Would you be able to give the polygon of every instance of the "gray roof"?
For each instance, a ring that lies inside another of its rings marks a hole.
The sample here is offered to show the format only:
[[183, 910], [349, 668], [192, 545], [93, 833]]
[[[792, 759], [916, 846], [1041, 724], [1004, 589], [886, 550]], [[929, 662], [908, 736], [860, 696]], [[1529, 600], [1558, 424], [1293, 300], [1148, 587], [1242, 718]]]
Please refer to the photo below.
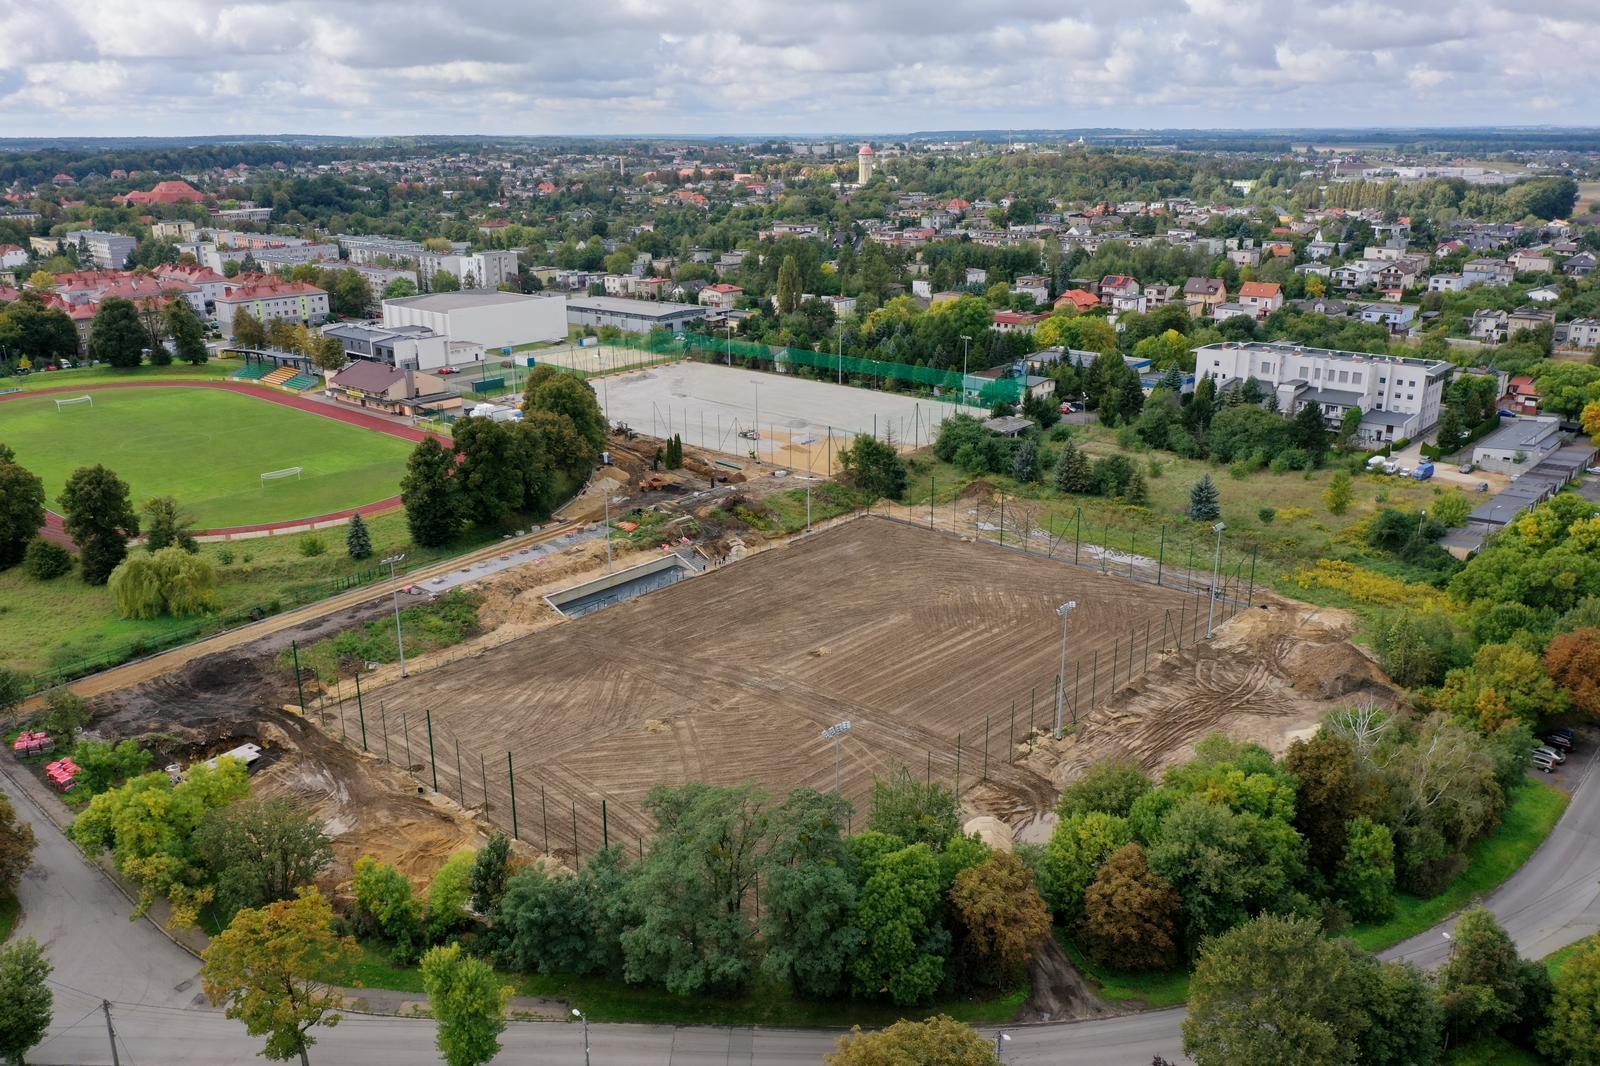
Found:
[[384, 301], [384, 303], [435, 312], [446, 312], [490, 305], [504, 305], [532, 300], [558, 298], [551, 296], [513, 293], [494, 289], [471, 289], [454, 292], [433, 293]]
[[1502, 450], [1534, 447], [1559, 428], [1559, 419], [1552, 417], [1509, 419], [1492, 433], [1477, 443], [1476, 449], [1487, 449]]
[[1398, 412], [1373, 409], [1363, 413], [1362, 423], [1394, 427], [1399, 428], [1416, 416]]
[[1358, 406], [1362, 394], [1356, 392], [1344, 390], [1317, 390], [1313, 389], [1308, 397], [1311, 401], [1323, 404], [1330, 404], [1348, 407]]
[[703, 315], [709, 313], [711, 309], [700, 305], [659, 301], [651, 301], [605, 296], [573, 297], [567, 301], [568, 308], [658, 319], [664, 319], [691, 312]]
[[383, 363], [367, 360], [355, 360], [333, 377], [332, 383], [339, 386], [358, 389], [364, 392], [383, 392], [390, 388], [399, 380], [405, 378], [407, 372]]

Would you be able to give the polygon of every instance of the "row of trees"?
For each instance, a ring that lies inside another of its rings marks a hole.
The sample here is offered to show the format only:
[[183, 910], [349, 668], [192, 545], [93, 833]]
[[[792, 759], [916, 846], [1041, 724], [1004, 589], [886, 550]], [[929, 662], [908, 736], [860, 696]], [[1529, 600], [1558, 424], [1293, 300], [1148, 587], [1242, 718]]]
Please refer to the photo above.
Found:
[[1440, 891], [1464, 866], [1470, 847], [1498, 826], [1508, 791], [1523, 777], [1532, 740], [1526, 726], [1507, 725], [1486, 739], [1439, 714], [1414, 723], [1371, 709], [1337, 711], [1314, 739], [1296, 741], [1280, 762], [1260, 748], [1213, 736], [1200, 744], [1194, 759], [1168, 771], [1159, 787], [1131, 765], [1101, 764], [1064, 790], [1057, 808], [1060, 821], [1047, 846], [1029, 857], [1054, 916], [1098, 959], [1125, 969], [1165, 969], [1255, 915], [1267, 912], [1300, 915], [1331, 924], [1380, 921], [1393, 914], [1397, 891], [1424, 898]]
[[540, 366], [529, 373], [520, 422], [497, 422], [487, 418], [462, 418], [452, 426], [453, 446], [449, 451], [433, 436], [420, 442], [410, 458], [400, 487], [412, 540], [423, 547], [450, 543], [468, 522], [486, 524], [502, 521], [514, 514], [545, 515], [583, 483], [605, 443], [609, 431], [592, 387], [575, 375]]
[[175, 295], [163, 305], [151, 297], [137, 302], [119, 297], [107, 298], [99, 304], [92, 323], [88, 345], [88, 357], [114, 367], [125, 368], [138, 367], [145, 359], [147, 351], [151, 365], [169, 365], [175, 357], [195, 365], [203, 364], [210, 357], [205, 342], [205, 328], [187, 300]]
[[338, 338], [312, 330], [308, 326], [281, 318], [274, 318], [264, 323], [247, 310], [241, 309], [236, 313], [233, 324], [234, 339], [242, 347], [254, 349], [272, 349], [305, 355], [321, 370], [339, 370], [347, 361], [343, 347]]

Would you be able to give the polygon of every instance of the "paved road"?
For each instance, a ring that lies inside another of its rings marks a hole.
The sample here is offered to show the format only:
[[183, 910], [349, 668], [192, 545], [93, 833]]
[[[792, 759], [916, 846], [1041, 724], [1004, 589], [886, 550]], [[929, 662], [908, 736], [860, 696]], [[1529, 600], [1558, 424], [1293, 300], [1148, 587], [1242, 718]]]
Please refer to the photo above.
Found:
[[[56, 1017], [50, 1036], [30, 1057], [35, 1063], [98, 1066], [111, 1061], [99, 998], [111, 999], [123, 1062], [254, 1066], [260, 1044], [198, 997], [195, 961], [146, 922], [128, 920], [129, 903], [68, 841], [0, 767], [0, 786], [40, 838], [36, 862], [20, 887], [24, 914], [19, 932], [47, 943], [55, 971]], [[1565, 770], [1577, 784], [1568, 812], [1539, 853], [1488, 900], [1525, 955], [1537, 957], [1600, 929], [1600, 838], [1592, 831], [1600, 806], [1592, 754], [1574, 758]], [[592, 1060], [613, 1066], [718, 1066], [817, 1063], [837, 1038], [837, 1032], [740, 1028], [598, 1025], [592, 1028]], [[1011, 1028], [1005, 1062], [1146, 1066], [1156, 1054], [1181, 1063], [1181, 1008], [1089, 1022]], [[376, 1066], [436, 1063], [431, 1021], [351, 1015], [335, 1029], [319, 1032], [313, 1062]], [[584, 1061], [580, 1026], [547, 1023], [514, 1024], [507, 1030], [500, 1062], [532, 1062], [574, 1066]], [[1434, 966], [1446, 955], [1445, 924], [1384, 954]]]

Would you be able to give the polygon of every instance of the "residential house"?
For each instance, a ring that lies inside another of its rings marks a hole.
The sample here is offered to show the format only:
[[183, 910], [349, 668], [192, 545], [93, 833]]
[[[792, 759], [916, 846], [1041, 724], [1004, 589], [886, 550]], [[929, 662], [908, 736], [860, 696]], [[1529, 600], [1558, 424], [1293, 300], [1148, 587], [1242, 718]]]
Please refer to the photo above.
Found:
[[698, 301], [701, 305], [710, 306], [720, 310], [728, 310], [733, 308], [738, 298], [743, 295], [744, 290], [740, 286], [724, 283], [720, 283], [707, 286], [700, 291]]
[[1504, 260], [1492, 258], [1479, 258], [1467, 262], [1461, 271], [1471, 284], [1482, 284], [1494, 286], [1508, 285], [1514, 280], [1515, 269]]
[[1053, 306], [1057, 310], [1070, 306], [1080, 313], [1086, 312], [1099, 305], [1100, 301], [1096, 295], [1082, 288], [1074, 288], [1068, 290], [1055, 300]]
[[1225, 281], [1219, 278], [1199, 277], [1189, 277], [1183, 285], [1184, 301], [1192, 318], [1209, 317], [1214, 309], [1228, 300], [1228, 293]]
[[334, 400], [355, 407], [392, 414], [412, 416], [443, 408], [461, 408], [461, 398], [446, 388], [444, 380], [436, 375], [410, 369], [403, 369], [373, 360], [358, 359], [328, 378], [326, 392]]
[[1408, 290], [1419, 286], [1423, 276], [1423, 263], [1419, 260], [1408, 258], [1400, 258], [1386, 263], [1375, 277], [1376, 285], [1386, 290]]
[[1148, 309], [1152, 309], [1175, 303], [1182, 302], [1182, 290], [1180, 286], [1173, 284], [1154, 283], [1145, 286], [1144, 292]]
[[1234, 265], [1241, 268], [1248, 267], [1259, 267], [1261, 260], [1261, 249], [1252, 247], [1229, 249], [1226, 254], [1227, 259]]
[[1032, 297], [1036, 305], [1041, 306], [1046, 305], [1049, 301], [1050, 278], [1043, 275], [1021, 275], [1014, 280], [1011, 287], [1011, 293], [1018, 295], [1027, 295]]
[[1107, 275], [1100, 281], [1100, 298], [1116, 312], [1144, 312], [1147, 308], [1147, 302], [1143, 296], [1142, 288], [1137, 280], [1130, 276], [1122, 275]]
[[1536, 303], [1553, 303], [1559, 300], [1561, 295], [1561, 290], [1554, 286], [1545, 285], [1529, 290], [1526, 298]]
[[1554, 325], [1554, 312], [1541, 310], [1526, 306], [1517, 308], [1508, 315], [1507, 324], [1508, 335], [1514, 335], [1521, 330], [1533, 330], [1541, 327]]
[[1554, 328], [1555, 342], [1569, 348], [1590, 349], [1600, 347], [1600, 319], [1584, 318], [1556, 324]]
[[1536, 414], [1540, 406], [1541, 396], [1535, 379], [1529, 375], [1513, 375], [1507, 383], [1507, 392], [1501, 397], [1500, 404], [1502, 408], [1523, 416]]
[[1566, 260], [1562, 267], [1563, 272], [1569, 276], [1581, 278], [1591, 275], [1600, 263], [1600, 259], [1590, 252], [1584, 251], [1576, 254]]
[[1233, 317], [1248, 317], [1253, 319], [1257, 317], [1256, 310], [1239, 303], [1223, 303], [1215, 306], [1212, 310], [1212, 319], [1219, 323]]
[[1363, 305], [1350, 303], [1341, 299], [1329, 297], [1317, 297], [1291, 301], [1289, 306], [1301, 313], [1316, 313], [1331, 318], [1346, 318], [1351, 310]]
[[1474, 282], [1468, 280], [1464, 274], [1458, 273], [1437, 273], [1429, 276], [1427, 288], [1429, 292], [1437, 292], [1452, 293], [1464, 291], [1472, 286]]
[[1419, 306], [1412, 304], [1386, 303], [1363, 303], [1354, 306], [1362, 322], [1385, 326], [1393, 335], [1408, 332], [1415, 323]]
[[0, 244], [0, 269], [14, 269], [26, 265], [30, 257], [27, 250], [18, 245], [12, 244]]
[[1282, 307], [1284, 299], [1281, 285], [1277, 283], [1253, 281], [1243, 283], [1238, 292], [1238, 303], [1252, 311], [1257, 318], [1263, 318]]
[[1034, 313], [1011, 311], [997, 311], [992, 314], [994, 331], [1003, 333], [1022, 332], [1031, 332], [1041, 323], [1050, 317], [1049, 313], [1039, 312]]
[[1334, 269], [1331, 275], [1331, 280], [1336, 287], [1346, 289], [1357, 289], [1369, 287], [1376, 283], [1377, 275], [1385, 265], [1384, 261], [1363, 259], [1351, 261]]
[[965, 271], [965, 284], [970, 286], [975, 285], [986, 285], [988, 282], [988, 273], [985, 268], [969, 267]]
[[77, 244], [80, 256], [87, 255], [96, 267], [102, 270], [120, 270], [126, 267], [137, 246], [137, 241], [132, 236], [93, 230], [79, 230], [66, 234], [63, 239]]
[[1291, 416], [1307, 403], [1316, 403], [1329, 423], [1337, 425], [1349, 409], [1363, 412], [1359, 435], [1364, 442], [1378, 443], [1413, 437], [1437, 422], [1443, 390], [1454, 368], [1448, 362], [1306, 347], [1285, 342], [1221, 342], [1195, 349], [1197, 376], [1214, 378], [1218, 389], [1241, 386], [1252, 377], [1276, 394], [1280, 409]]
[[1518, 273], [1548, 273], [1553, 271], [1554, 264], [1549, 255], [1542, 252], [1526, 249], [1517, 251], [1508, 257], [1507, 263]]

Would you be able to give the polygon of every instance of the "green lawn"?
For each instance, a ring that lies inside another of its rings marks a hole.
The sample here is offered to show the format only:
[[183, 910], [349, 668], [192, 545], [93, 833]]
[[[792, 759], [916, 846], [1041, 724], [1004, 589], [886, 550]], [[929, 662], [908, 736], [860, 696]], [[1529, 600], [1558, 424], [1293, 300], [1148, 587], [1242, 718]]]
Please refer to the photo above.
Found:
[[[51, 396], [7, 401], [3, 409], [3, 439], [16, 451], [19, 462], [43, 478], [49, 499], [53, 501], [74, 469], [100, 461], [128, 482], [135, 502], [157, 495], [175, 495], [203, 529], [310, 517], [394, 496], [412, 445], [405, 440], [245, 395], [175, 387], [170, 389], [88, 391], [95, 403], [58, 410]], [[302, 466], [302, 476], [261, 484], [260, 472]]]
[[[1565, 810], [1570, 797], [1554, 787], [1531, 778], [1514, 791], [1499, 830], [1473, 847], [1467, 869], [1439, 895], [1425, 900], [1399, 894], [1395, 916], [1386, 922], [1355, 927], [1348, 935], [1365, 950], [1379, 952], [1424, 931], [1495, 889], [1521, 866], [1549, 834]], [[1099, 964], [1085, 957], [1068, 939], [1062, 941], [1075, 965], [1100, 986], [1100, 996], [1113, 1003], [1140, 1003], [1149, 1008], [1171, 1007], [1188, 999], [1188, 972], [1126, 973]], [[1564, 959], [1571, 949], [1551, 957]]]
[[[200, 552], [218, 566], [220, 608], [211, 616], [182, 619], [127, 620], [119, 618], [108, 589], [85, 585], [74, 573], [44, 583], [31, 578], [19, 566], [0, 572], [0, 631], [16, 636], [0, 643], [0, 665], [30, 673], [80, 675], [88, 669], [111, 665], [150, 650], [170, 646], [240, 622], [252, 607], [268, 614], [333, 594], [356, 576], [376, 576], [375, 560], [403, 551], [409, 568], [457, 555], [499, 538], [505, 528], [474, 529], [447, 548], [422, 549], [411, 544], [403, 513], [395, 512], [368, 520], [374, 554], [366, 561], [351, 560], [344, 549], [345, 528], [339, 527], [315, 533], [203, 544]], [[308, 535], [320, 539], [327, 550], [314, 558], [301, 555], [300, 546]]]
[[177, 362], [164, 367], [146, 366], [135, 368], [118, 368], [103, 366], [31, 374], [0, 379], [0, 389], [19, 387], [26, 391], [83, 386], [125, 381], [176, 380], [202, 378], [216, 379], [229, 377], [240, 370], [244, 364], [237, 360], [213, 360], [197, 366]]
[[[749, 990], [735, 997], [682, 996], [613, 979], [572, 977], [566, 975], [530, 976], [502, 973], [502, 978], [516, 987], [519, 995], [566, 999], [587, 1013], [593, 1022], [664, 1024], [759, 1025], [789, 1027], [861, 1025], [865, 1027], [889, 1025], [903, 1017], [921, 1018], [941, 1012], [973, 1025], [1000, 1024], [1014, 1019], [1031, 993], [1027, 985], [988, 999], [957, 998], [940, 1000], [924, 1007], [905, 1008], [851, 1001], [811, 1002], [796, 1000], [785, 986], [758, 977]], [[383, 948], [364, 943], [361, 958], [344, 972], [340, 979], [354, 987], [377, 988], [422, 994], [423, 990], [419, 970], [395, 965]]]

